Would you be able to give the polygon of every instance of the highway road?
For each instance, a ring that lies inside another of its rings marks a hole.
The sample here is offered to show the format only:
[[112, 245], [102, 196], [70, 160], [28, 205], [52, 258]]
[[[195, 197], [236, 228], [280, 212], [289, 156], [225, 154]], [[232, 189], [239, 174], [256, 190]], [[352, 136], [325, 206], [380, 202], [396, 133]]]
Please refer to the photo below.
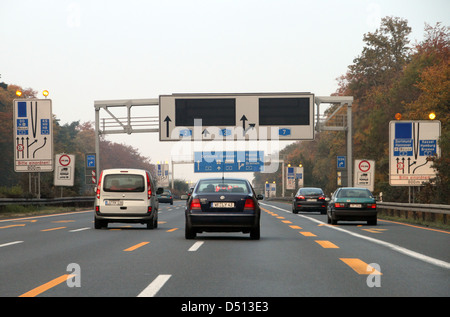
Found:
[[[326, 216], [315, 213], [291, 214], [289, 204], [262, 201], [261, 240], [251, 240], [248, 234], [234, 233], [212, 233], [198, 234], [195, 240], [184, 239], [184, 201], [175, 201], [174, 205], [160, 204], [159, 227], [151, 231], [139, 224], [110, 224], [108, 229], [97, 230], [93, 229], [93, 211], [87, 211], [0, 221], [0, 297], [181, 297], [185, 298], [212, 297], [232, 298], [243, 297], [259, 298], [288, 297], [431, 296], [450, 297], [450, 232], [379, 220], [377, 227], [356, 222], [340, 223], [336, 226], [326, 224]], [[174, 309], [200, 309], [192, 306]], [[216, 309], [227, 309], [224, 304]], [[264, 305], [255, 307], [264, 311]]]

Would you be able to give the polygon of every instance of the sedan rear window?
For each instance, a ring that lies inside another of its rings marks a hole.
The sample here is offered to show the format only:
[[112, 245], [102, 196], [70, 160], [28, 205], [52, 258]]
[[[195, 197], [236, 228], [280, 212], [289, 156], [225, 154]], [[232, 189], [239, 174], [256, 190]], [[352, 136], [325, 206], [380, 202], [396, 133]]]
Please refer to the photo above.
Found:
[[196, 188], [196, 193], [238, 193], [249, 194], [250, 190], [247, 185], [247, 182], [243, 180], [236, 180], [219, 179], [215, 180], [201, 180]]
[[338, 198], [373, 198], [373, 197], [370, 191], [365, 189], [343, 189], [339, 191], [337, 195]]
[[300, 189], [298, 194], [307, 195], [323, 195], [323, 191], [321, 189], [317, 188], [302, 188], [304, 189]]
[[135, 175], [131, 174], [127, 175], [119, 174], [112, 174], [104, 176], [104, 181], [103, 190], [106, 192], [143, 192], [145, 189], [144, 177], [141, 175]]

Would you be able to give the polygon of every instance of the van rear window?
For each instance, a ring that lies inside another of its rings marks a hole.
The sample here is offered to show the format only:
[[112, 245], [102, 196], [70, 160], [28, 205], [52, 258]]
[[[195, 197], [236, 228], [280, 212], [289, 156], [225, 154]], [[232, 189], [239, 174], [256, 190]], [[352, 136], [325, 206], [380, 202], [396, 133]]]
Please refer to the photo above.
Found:
[[130, 174], [126, 175], [120, 174], [112, 174], [104, 176], [104, 181], [103, 190], [106, 192], [143, 192], [145, 189], [144, 177], [141, 175], [136, 175]]

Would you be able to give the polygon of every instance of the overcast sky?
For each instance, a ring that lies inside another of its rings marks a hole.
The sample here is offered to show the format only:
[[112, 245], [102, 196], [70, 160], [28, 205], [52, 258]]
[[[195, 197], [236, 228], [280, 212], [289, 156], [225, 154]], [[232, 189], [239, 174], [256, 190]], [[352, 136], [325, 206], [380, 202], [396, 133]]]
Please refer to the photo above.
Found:
[[[434, 26], [437, 21], [450, 26], [450, 0], [391, 0], [387, 1], [357, 0], [204, 0], [124, 1], [0, 0], [0, 81], [37, 90], [40, 98], [44, 89], [49, 91], [53, 106], [53, 112], [62, 124], [74, 121], [94, 121], [94, 100], [157, 98], [161, 94], [184, 93], [311, 92], [318, 96], [328, 96], [337, 90], [336, 78], [344, 74], [347, 68], [362, 51], [364, 33], [373, 32], [379, 27], [381, 18], [387, 16], [396, 16], [406, 19], [412, 28], [411, 43], [422, 40], [425, 22]], [[113, 141], [129, 144], [139, 149], [142, 155], [150, 157], [153, 163], [170, 160], [173, 143], [159, 142], [157, 133], [142, 135], [135, 134], [107, 138]], [[189, 180], [210, 175], [193, 174], [193, 165], [177, 165], [174, 177]]]

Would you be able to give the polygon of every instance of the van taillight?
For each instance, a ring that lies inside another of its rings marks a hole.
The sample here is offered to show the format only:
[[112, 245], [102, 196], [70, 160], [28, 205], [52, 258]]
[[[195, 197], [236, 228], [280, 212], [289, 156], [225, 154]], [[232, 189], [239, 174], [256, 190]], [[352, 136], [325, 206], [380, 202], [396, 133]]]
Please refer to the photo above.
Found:
[[247, 198], [245, 202], [244, 209], [245, 210], [253, 210], [255, 209], [255, 205], [253, 200], [249, 198]]
[[191, 202], [190, 207], [191, 210], [201, 210], [201, 206], [200, 201], [198, 198], [194, 198]]
[[100, 175], [98, 184], [96, 194], [97, 199], [100, 199], [101, 183], [101, 182], [103, 171], [102, 171]]
[[147, 187], [148, 189], [148, 199], [150, 199], [152, 194], [151, 185], [150, 178], [148, 172], [146, 172]]

